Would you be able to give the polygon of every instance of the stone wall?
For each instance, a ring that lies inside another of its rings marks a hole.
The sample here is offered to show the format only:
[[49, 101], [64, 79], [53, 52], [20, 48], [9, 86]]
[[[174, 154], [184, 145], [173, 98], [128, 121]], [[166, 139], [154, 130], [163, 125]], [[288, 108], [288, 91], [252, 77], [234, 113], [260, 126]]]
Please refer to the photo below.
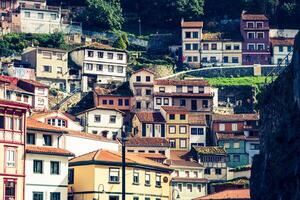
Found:
[[300, 103], [300, 35], [298, 34], [296, 38], [292, 63], [289, 66], [279, 77], [276, 81], [265, 88], [259, 99], [260, 101], [259, 106], [261, 118], [261, 153], [254, 157], [251, 180], [251, 198], [255, 200], [293, 200], [300, 199]]

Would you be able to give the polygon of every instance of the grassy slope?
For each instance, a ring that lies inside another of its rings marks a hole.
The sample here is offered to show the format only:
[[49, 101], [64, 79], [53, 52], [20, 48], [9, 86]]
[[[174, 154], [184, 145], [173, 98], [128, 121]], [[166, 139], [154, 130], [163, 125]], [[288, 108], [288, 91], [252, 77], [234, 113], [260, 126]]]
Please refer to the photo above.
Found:
[[267, 77], [262, 76], [260, 77], [241, 77], [227, 78], [223, 77], [213, 78], [205, 78], [211, 85], [216, 86], [251, 86], [265, 84], [265, 78]]

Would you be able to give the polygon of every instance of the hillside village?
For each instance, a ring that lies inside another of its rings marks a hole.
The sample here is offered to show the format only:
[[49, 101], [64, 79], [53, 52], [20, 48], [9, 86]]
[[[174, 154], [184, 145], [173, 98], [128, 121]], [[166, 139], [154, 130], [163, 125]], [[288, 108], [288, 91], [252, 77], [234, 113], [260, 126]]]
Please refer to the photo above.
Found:
[[[260, 153], [260, 114], [256, 107], [257, 97], [265, 85], [275, 80], [280, 73], [292, 62], [294, 40], [298, 30], [271, 28], [268, 17], [260, 13], [241, 12], [238, 27], [229, 34], [224, 32], [208, 32], [204, 22], [182, 18], [178, 26], [181, 35], [175, 41], [167, 40], [166, 34], [154, 34], [148, 40], [119, 33], [105, 33], [87, 34], [81, 23], [72, 21], [72, 10], [48, 5], [46, 0], [17, 0], [13, 1], [1, 1], [1, 41], [10, 41], [1, 45], [0, 106], [0, 169], [0, 196], [5, 200], [122, 200], [122, 184], [125, 179], [126, 200], [168, 200], [251, 199], [249, 189], [253, 157]], [[125, 178], [123, 173], [122, 166], [126, 169]]]

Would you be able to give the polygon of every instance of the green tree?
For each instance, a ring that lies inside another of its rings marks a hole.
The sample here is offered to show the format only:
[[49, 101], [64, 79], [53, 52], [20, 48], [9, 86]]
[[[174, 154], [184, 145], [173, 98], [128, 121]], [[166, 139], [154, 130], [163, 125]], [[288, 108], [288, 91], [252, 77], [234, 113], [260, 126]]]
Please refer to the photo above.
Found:
[[175, 1], [176, 5], [176, 9], [179, 15], [179, 16], [183, 17], [200, 18], [198, 17], [204, 14], [203, 6], [204, 8], [204, 0], [177, 0]]
[[126, 42], [123, 40], [122, 36], [118, 37], [118, 39], [113, 43], [113, 47], [120, 49], [126, 50], [127, 48]]
[[85, 10], [81, 13], [79, 15], [77, 18], [78, 19], [82, 22], [84, 22], [84, 26], [95, 29], [113, 29], [120, 30], [124, 21], [124, 19], [122, 13], [122, 9], [119, 0], [86, 0], [87, 2], [87, 6]]

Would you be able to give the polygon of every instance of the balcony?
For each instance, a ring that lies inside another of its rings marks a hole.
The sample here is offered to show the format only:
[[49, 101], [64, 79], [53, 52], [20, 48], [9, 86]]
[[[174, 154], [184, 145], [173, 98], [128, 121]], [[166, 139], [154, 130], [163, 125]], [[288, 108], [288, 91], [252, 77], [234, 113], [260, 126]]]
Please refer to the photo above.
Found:
[[59, 12], [61, 10], [60, 7], [52, 6], [42, 6], [38, 5], [40, 6], [34, 5], [22, 4], [21, 6], [20, 4], [20, 9], [23, 10], [29, 9], [32, 10], [41, 10], [46, 11]]
[[14, 131], [1, 129], [0, 132], [0, 141], [6, 142], [9, 143], [22, 143], [24, 142], [23, 137], [23, 136], [22, 132], [18, 132]]

